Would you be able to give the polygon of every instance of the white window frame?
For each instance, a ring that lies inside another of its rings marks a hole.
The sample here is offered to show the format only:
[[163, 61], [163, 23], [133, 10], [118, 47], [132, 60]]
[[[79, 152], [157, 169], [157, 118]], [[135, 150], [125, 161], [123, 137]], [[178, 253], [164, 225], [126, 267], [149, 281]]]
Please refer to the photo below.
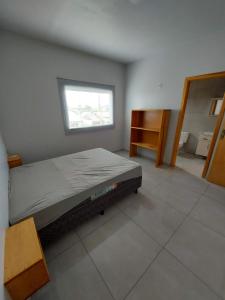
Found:
[[[59, 78], [57, 78], [59, 92], [59, 96], [60, 100], [63, 119], [65, 133], [67, 134], [71, 134], [83, 131], [94, 131], [98, 130], [111, 129], [115, 127], [115, 87], [111, 85], [100, 84], [96, 83], [85, 82], [67, 79]], [[79, 128], [69, 128], [69, 123], [68, 112], [66, 103], [65, 92], [65, 86], [75, 86], [84, 87], [97, 88], [109, 91], [111, 91], [113, 96], [112, 115], [113, 120], [112, 124], [106, 125], [95, 126]]]

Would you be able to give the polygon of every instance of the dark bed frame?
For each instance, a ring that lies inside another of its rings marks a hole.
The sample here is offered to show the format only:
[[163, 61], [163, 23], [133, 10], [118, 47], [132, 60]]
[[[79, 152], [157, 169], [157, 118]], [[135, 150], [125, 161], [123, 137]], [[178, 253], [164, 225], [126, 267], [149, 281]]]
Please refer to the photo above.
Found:
[[101, 196], [93, 201], [89, 198], [60, 217], [54, 222], [39, 230], [39, 235], [42, 245], [45, 246], [57, 239], [62, 235], [71, 230], [85, 221], [98, 214], [104, 214], [104, 210], [120, 200], [133, 192], [137, 192], [138, 188], [141, 187], [142, 181], [142, 177], [139, 177], [131, 179], [118, 183], [116, 188], [112, 190]]

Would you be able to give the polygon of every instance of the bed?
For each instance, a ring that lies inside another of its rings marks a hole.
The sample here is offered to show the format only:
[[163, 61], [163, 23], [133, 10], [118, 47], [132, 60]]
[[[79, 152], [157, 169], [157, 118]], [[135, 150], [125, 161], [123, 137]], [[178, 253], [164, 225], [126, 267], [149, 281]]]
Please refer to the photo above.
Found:
[[83, 221], [98, 213], [103, 213], [105, 208], [112, 204], [131, 192], [135, 192], [141, 186], [142, 174], [141, 166], [138, 163], [134, 162], [101, 148], [98, 148], [73, 154], [25, 165], [10, 170], [10, 187], [9, 200], [10, 224], [14, 224], [28, 217], [33, 216], [41, 239], [45, 243], [57, 237], [61, 234], [79, 224]]

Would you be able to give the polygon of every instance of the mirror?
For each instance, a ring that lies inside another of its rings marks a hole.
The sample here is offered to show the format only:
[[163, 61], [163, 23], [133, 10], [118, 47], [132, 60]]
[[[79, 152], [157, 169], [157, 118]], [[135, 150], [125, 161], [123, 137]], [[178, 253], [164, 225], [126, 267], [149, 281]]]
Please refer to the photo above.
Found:
[[218, 116], [220, 112], [222, 106], [223, 100], [224, 99], [218, 98], [213, 98], [215, 99], [211, 99], [211, 103], [210, 107], [209, 116]]

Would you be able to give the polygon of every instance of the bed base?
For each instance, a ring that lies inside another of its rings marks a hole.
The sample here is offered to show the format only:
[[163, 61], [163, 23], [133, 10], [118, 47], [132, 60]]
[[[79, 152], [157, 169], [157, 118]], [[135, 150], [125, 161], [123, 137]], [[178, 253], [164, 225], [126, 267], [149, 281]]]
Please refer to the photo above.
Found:
[[63, 215], [54, 222], [39, 230], [39, 235], [42, 245], [45, 246], [57, 239], [62, 235], [71, 230], [85, 221], [98, 214], [104, 214], [104, 210], [120, 200], [125, 196], [130, 194], [133, 192], [137, 193], [138, 188], [141, 187], [142, 177], [138, 177], [129, 180], [118, 183], [116, 188], [103, 195], [96, 199], [92, 201], [90, 198], [83, 202], [79, 205], [74, 208]]

